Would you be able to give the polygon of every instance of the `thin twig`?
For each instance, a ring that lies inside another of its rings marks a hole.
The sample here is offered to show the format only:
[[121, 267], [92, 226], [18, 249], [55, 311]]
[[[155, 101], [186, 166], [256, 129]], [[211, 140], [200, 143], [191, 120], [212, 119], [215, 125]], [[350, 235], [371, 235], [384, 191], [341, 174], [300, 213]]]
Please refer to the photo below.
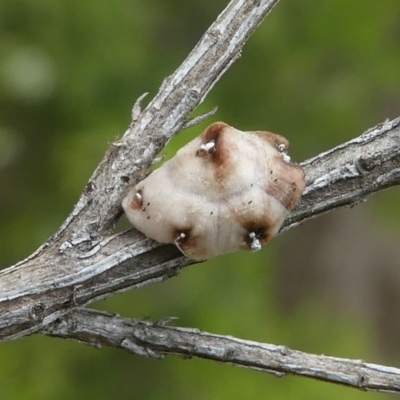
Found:
[[216, 105], [214, 108], [213, 108], [209, 111], [201, 115], [187, 120], [184, 124], [182, 128], [183, 129], [187, 129], [201, 123], [213, 115], [217, 112], [218, 108]]
[[400, 394], [400, 369], [367, 363], [361, 360], [354, 360], [317, 355], [296, 351], [283, 346], [261, 343], [208, 333], [194, 329], [166, 326], [161, 324], [144, 321], [125, 319], [112, 314], [82, 308], [73, 311], [47, 328], [44, 333], [51, 336], [67, 339], [73, 339], [96, 347], [107, 346], [122, 349], [143, 356], [155, 358], [161, 358], [165, 355], [173, 355], [185, 358], [198, 357], [281, 376], [288, 374], [298, 375], [344, 385], [358, 389]]

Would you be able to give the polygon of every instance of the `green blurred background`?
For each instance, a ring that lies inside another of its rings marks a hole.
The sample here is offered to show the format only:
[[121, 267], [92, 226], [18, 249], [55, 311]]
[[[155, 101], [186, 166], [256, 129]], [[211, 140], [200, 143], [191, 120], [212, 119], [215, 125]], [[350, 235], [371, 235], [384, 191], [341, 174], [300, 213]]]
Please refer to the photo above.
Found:
[[[163, 79], [175, 70], [228, 1], [224, 0], [95, 0], [91, 2], [76, 0], [0, 0], [0, 267], [4, 268], [28, 255], [60, 227], [110, 142], [127, 129], [134, 100], [147, 90], [153, 96]], [[400, 367], [400, 299], [399, 246], [400, 220], [398, 188], [376, 195], [355, 208], [338, 211], [306, 223], [274, 240], [267, 248], [257, 254], [237, 253], [185, 269], [177, 278], [97, 303], [93, 306], [135, 318], [179, 316], [177, 324], [242, 338], [285, 345], [298, 350], [359, 359]], [[298, 162], [354, 137], [381, 121], [400, 115], [400, 2], [396, 0], [282, 0], [250, 40], [239, 59], [214, 88], [198, 112], [219, 106], [217, 115], [199, 127], [181, 133], [166, 149], [169, 156], [212, 121], [223, 120], [243, 130], [263, 129], [282, 134], [291, 140], [291, 155]], [[77, 343], [36, 336], [0, 345], [0, 398], [5, 400], [34, 399], [224, 399], [381, 399], [387, 395], [366, 393], [325, 383], [293, 377], [277, 378], [256, 372], [204, 361], [167, 358], [161, 361], [149, 360], [112, 349], [96, 350]]]

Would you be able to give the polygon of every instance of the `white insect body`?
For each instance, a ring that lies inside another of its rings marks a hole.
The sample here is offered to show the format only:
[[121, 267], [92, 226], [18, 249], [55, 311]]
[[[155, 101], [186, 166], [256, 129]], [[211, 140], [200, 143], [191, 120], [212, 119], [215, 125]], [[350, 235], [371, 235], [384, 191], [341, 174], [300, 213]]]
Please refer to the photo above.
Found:
[[184, 254], [193, 259], [202, 260], [241, 249], [260, 250], [278, 231], [288, 213], [294, 206], [300, 197], [305, 187], [304, 171], [299, 165], [292, 163], [287, 153], [288, 141], [281, 136], [262, 131], [242, 132], [222, 122], [218, 122], [211, 125], [200, 135], [178, 151], [176, 155], [135, 186], [124, 199], [122, 205], [129, 220], [136, 228], [150, 238], [162, 243], [175, 243]]

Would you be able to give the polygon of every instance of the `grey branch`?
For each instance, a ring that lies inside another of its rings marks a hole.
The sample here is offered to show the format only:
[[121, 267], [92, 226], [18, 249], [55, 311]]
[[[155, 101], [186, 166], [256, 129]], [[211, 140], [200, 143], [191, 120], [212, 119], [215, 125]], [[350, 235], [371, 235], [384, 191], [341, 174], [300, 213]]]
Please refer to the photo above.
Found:
[[[159, 92], [142, 112], [139, 99], [132, 111], [132, 122], [122, 138], [111, 145], [90, 179], [72, 212], [56, 234], [29, 257], [14, 266], [0, 272], [0, 341], [17, 338], [49, 329], [51, 324], [69, 317], [65, 315], [78, 307], [114, 294], [164, 280], [179, 273], [181, 269], [193, 263], [171, 245], [161, 245], [145, 237], [134, 229], [113, 236], [112, 231], [121, 213], [121, 201], [127, 190], [145, 176], [148, 168], [168, 140], [187, 125], [191, 113], [201, 102], [213, 86], [239, 55], [245, 42], [278, 0], [233, 0], [210, 27], [192, 52], [174, 74], [164, 80]], [[340, 206], [357, 204], [373, 192], [400, 184], [400, 119], [381, 124], [353, 140], [303, 163], [306, 173], [308, 185], [301, 202], [289, 216], [283, 228], [288, 229], [308, 219]], [[149, 347], [148, 353], [158, 354]]]
[[[114, 294], [164, 280], [179, 273], [182, 268], [194, 263], [181, 254], [175, 246], [158, 244], [133, 229], [122, 233], [96, 240], [87, 235], [74, 236], [64, 242], [57, 242], [58, 247], [50, 245], [44, 247], [25, 262], [0, 272], [0, 340], [15, 338], [39, 331], [60, 316], [74, 308]], [[353, 205], [363, 200], [371, 193], [400, 184], [400, 118], [376, 126], [357, 138], [337, 147], [303, 163], [308, 184], [301, 201], [289, 216], [282, 229], [287, 229], [329, 210], [346, 205]]]
[[81, 308], [73, 311], [47, 328], [44, 333], [57, 337], [76, 340], [96, 347], [109, 346], [125, 350], [145, 357], [161, 358], [165, 355], [173, 355], [187, 358], [198, 357], [281, 376], [292, 374], [340, 384], [359, 389], [395, 393], [400, 394], [400, 369], [371, 364], [365, 362], [361, 360], [352, 360], [309, 354], [303, 352], [292, 350], [287, 347], [261, 343], [202, 332], [197, 329], [192, 329], [167, 326], [161, 322], [155, 323], [144, 321], [126, 319], [107, 313]]
[[342, 206], [353, 206], [366, 200], [367, 196], [375, 192], [400, 184], [400, 117], [392, 121], [388, 120], [368, 130], [360, 136], [306, 161], [301, 164], [306, 172], [307, 186], [300, 203], [291, 213], [284, 223], [282, 230], [286, 230], [301, 222]]

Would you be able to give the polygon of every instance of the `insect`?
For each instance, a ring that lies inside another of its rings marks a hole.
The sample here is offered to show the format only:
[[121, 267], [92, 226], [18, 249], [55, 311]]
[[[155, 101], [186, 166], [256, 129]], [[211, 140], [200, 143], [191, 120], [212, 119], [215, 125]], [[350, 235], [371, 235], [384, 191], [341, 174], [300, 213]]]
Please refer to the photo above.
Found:
[[263, 131], [243, 132], [222, 122], [215, 122], [197, 137], [179, 150], [173, 158], [165, 163], [133, 188], [123, 200], [122, 205], [129, 220], [136, 228], [150, 238], [162, 243], [173, 243], [187, 256], [196, 260], [202, 260], [243, 249], [254, 251], [260, 250], [279, 230], [286, 216], [296, 204], [305, 188], [305, 178], [303, 168], [292, 162], [288, 154], [288, 141], [283, 136]]

